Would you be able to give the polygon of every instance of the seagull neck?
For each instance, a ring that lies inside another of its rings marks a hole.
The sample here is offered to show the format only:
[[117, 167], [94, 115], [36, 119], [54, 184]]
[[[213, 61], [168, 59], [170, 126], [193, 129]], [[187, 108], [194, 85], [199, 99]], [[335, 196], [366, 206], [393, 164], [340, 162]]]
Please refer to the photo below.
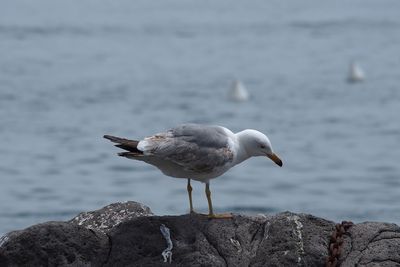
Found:
[[235, 161], [235, 165], [238, 164], [251, 157], [246, 148], [247, 138], [247, 136], [244, 131], [242, 131], [235, 134], [237, 141], [237, 153]]

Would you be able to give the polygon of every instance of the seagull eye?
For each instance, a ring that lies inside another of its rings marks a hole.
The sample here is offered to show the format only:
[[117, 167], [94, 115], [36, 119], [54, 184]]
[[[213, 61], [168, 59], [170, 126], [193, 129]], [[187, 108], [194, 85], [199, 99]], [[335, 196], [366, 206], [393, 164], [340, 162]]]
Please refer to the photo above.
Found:
[[265, 145], [261, 144], [260, 143], [260, 148], [265, 149], [267, 147]]

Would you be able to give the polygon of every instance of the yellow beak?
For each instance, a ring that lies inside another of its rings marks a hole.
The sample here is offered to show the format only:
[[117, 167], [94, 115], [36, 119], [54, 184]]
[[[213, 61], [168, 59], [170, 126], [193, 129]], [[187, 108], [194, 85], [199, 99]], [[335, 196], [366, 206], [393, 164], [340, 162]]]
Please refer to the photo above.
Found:
[[274, 162], [281, 167], [282, 167], [283, 163], [281, 159], [274, 153], [270, 155], [267, 155], [267, 157], [268, 157]]

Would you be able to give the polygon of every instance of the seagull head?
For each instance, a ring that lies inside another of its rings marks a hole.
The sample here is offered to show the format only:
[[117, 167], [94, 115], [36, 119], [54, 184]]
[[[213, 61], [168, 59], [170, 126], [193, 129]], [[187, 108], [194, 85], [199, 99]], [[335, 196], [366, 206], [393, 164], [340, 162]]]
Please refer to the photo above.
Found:
[[269, 158], [278, 165], [282, 167], [283, 163], [281, 159], [275, 154], [272, 148], [271, 143], [268, 137], [264, 134], [258, 131], [250, 129], [248, 129], [238, 133], [240, 142], [246, 152], [248, 156], [252, 157], [253, 156], [265, 156]]

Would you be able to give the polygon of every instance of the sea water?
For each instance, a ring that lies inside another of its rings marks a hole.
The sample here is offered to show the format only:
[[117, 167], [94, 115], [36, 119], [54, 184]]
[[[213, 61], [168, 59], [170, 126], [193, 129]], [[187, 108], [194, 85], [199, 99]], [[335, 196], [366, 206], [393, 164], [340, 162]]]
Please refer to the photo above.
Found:
[[[81, 211], [94, 210], [113, 202], [133, 200], [146, 204], [157, 214], [185, 214], [189, 208], [185, 180], [166, 177], [152, 166], [118, 157], [118, 149], [101, 136], [108, 134], [137, 139], [162, 131], [181, 123], [190, 122], [222, 125], [235, 131], [251, 127], [268, 134], [276, 153], [283, 159], [284, 165], [281, 169], [267, 158], [253, 158], [232, 169], [221, 177], [210, 182], [216, 212], [273, 213], [287, 210], [314, 214], [334, 221], [347, 220], [359, 221], [372, 220], [400, 223], [400, 86], [400, 2], [395, 0], [283, 1], [216, 1], [172, 0], [168, 1], [18, 0], [2, 2], [0, 10], [0, 233], [51, 220], [68, 220]], [[250, 100], [239, 103], [229, 101], [227, 95], [233, 80], [240, 80], [248, 90]], [[347, 84], [348, 67], [355, 60], [364, 70], [367, 79], [361, 83]], [[203, 184], [193, 181], [194, 205], [197, 210], [208, 211]]]

